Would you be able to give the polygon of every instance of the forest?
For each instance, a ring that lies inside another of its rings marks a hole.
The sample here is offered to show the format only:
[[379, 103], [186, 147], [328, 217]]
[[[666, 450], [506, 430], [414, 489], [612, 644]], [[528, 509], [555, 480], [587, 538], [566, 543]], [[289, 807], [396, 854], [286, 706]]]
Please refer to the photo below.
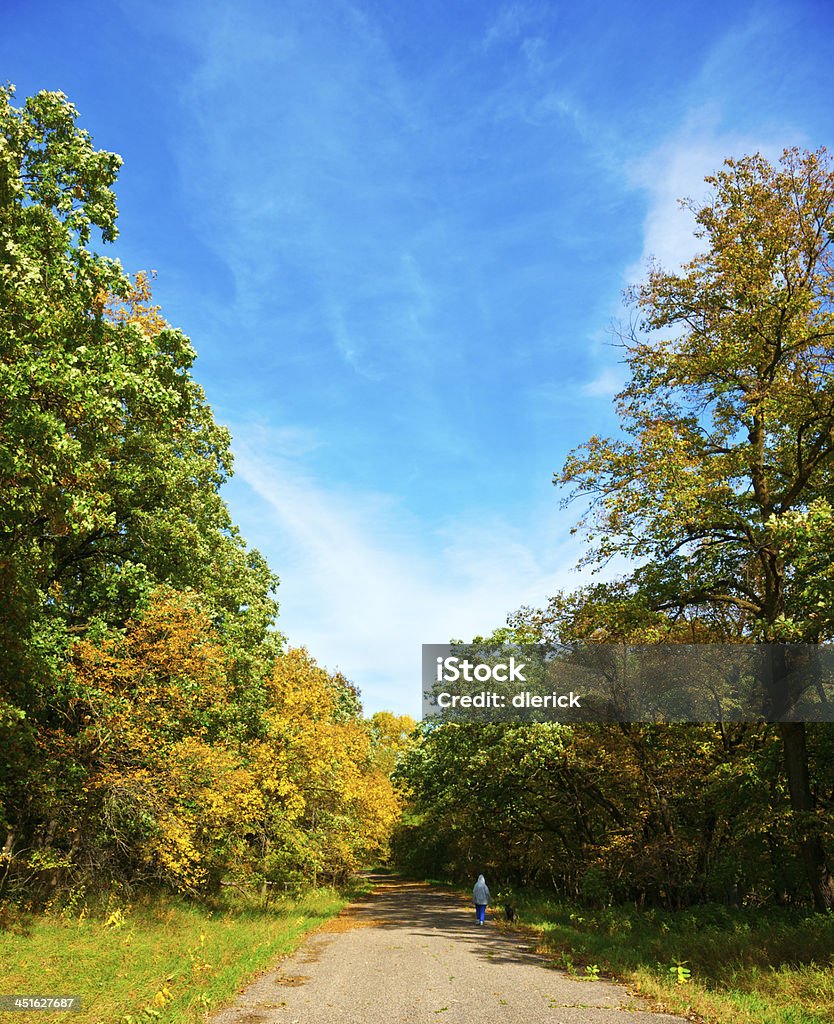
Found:
[[306, 650], [291, 648], [275, 628], [277, 579], [258, 552], [246, 548], [219, 492], [232, 467], [229, 432], [217, 423], [192, 370], [196, 352], [183, 332], [169, 325], [151, 295], [151, 274], [126, 275], [120, 265], [93, 249], [94, 234], [106, 243], [116, 238], [118, 155], [96, 150], [88, 134], [76, 127], [77, 111], [61, 93], [42, 92], [16, 107], [9, 87], [0, 92], [0, 239], [3, 243], [0, 282], [0, 643], [0, 899], [41, 906], [58, 895], [153, 886], [191, 895], [212, 894], [223, 884], [266, 893], [346, 879], [360, 865], [383, 855], [400, 803], [389, 779], [391, 764], [414, 723], [384, 712], [365, 719], [355, 686], [338, 674], [327, 673]]
[[654, 264], [628, 297], [632, 317], [618, 338], [630, 379], [617, 398], [618, 436], [592, 438], [572, 452], [553, 478], [574, 508], [588, 569], [625, 564], [624, 572], [517, 610], [486, 639], [493, 644], [770, 644], [776, 654], [766, 714], [747, 722], [481, 723], [423, 721], [386, 712], [365, 716], [355, 683], [322, 667], [278, 630], [277, 577], [256, 549], [247, 548], [220, 492], [233, 471], [230, 433], [217, 422], [193, 371], [196, 349], [154, 301], [152, 272], [129, 273], [95, 247], [116, 240], [118, 155], [97, 149], [63, 93], [41, 92], [16, 105], [12, 86], [0, 91], [0, 747], [0, 904], [30, 913], [157, 894], [200, 902], [231, 890], [263, 902], [350, 882], [361, 867], [387, 865], [411, 877], [461, 883], [485, 872], [504, 894], [537, 893], [571, 907], [679, 913], [707, 905], [715, 916], [765, 908], [794, 909], [822, 920], [834, 910], [834, 723], [792, 716], [788, 678], [790, 646], [829, 644], [834, 637], [834, 172], [826, 151], [786, 150], [777, 163], [756, 155], [729, 160], [709, 179], [710, 201], [691, 205], [702, 251], [676, 273]]

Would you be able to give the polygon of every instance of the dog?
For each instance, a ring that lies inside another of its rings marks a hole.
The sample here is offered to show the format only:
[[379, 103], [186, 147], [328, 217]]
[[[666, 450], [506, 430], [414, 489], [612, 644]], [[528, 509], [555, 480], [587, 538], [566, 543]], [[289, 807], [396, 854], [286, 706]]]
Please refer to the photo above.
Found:
[[508, 903], [504, 907], [507, 922], [515, 922], [517, 918], [517, 912], [515, 907]]

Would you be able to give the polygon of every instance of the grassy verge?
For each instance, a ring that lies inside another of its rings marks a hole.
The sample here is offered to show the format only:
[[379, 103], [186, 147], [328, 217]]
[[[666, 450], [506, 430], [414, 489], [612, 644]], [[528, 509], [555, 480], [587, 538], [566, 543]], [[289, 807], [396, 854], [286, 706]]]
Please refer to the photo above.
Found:
[[[112, 907], [100, 915], [56, 912], [15, 920], [0, 934], [0, 973], [3, 994], [80, 995], [83, 1008], [80, 1013], [39, 1014], [38, 1019], [58, 1020], [71, 1024], [190, 1024], [204, 1020], [207, 1012], [228, 1002], [251, 977], [282, 954], [293, 952], [307, 933], [338, 912], [354, 893], [341, 894], [322, 889], [301, 899], [279, 901], [265, 909], [241, 900], [212, 907], [170, 898], [147, 899], [132, 906]], [[31, 1014], [0, 1012], [0, 1022], [18, 1024]]]
[[711, 1024], [831, 1024], [834, 1019], [834, 915], [815, 915], [792, 910], [730, 910], [721, 906], [704, 906], [678, 912], [616, 908], [592, 911], [533, 897], [513, 896], [523, 926], [537, 933], [542, 951], [554, 957], [557, 965], [583, 976], [593, 976], [595, 964], [601, 972], [623, 980], [634, 990], [668, 1012], [698, 1016]]

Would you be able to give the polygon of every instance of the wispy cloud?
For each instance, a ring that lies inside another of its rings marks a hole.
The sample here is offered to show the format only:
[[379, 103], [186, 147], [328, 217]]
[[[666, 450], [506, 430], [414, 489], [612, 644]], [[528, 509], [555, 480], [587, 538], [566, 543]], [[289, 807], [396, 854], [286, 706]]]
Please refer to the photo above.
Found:
[[526, 39], [528, 30], [541, 25], [548, 15], [546, 6], [540, 3], [518, 2], [511, 2], [501, 6], [490, 20], [479, 45], [486, 51], [494, 46]]
[[484, 633], [503, 623], [509, 612], [522, 605], [542, 601], [561, 586], [575, 586], [578, 546], [553, 522], [556, 514], [545, 516], [530, 531], [492, 511], [481, 516], [451, 512], [429, 528], [391, 495], [360, 491], [312, 477], [302, 462], [283, 455], [276, 442], [269, 449], [262, 432], [247, 440], [247, 428], [236, 427], [236, 474], [258, 498], [257, 531], [247, 539], [259, 544], [263, 535], [273, 551], [281, 551], [281, 628], [295, 644], [305, 643], [322, 663], [340, 668], [361, 687], [371, 710], [384, 706], [418, 714], [420, 645]]
[[183, 79], [181, 103], [191, 116], [177, 156], [193, 202], [192, 215], [204, 239], [228, 265], [236, 284], [233, 316], [247, 330], [259, 329], [267, 296], [283, 317], [297, 315], [298, 298], [305, 296], [313, 319], [297, 326], [316, 341], [315, 353], [327, 340], [334, 355], [360, 376], [377, 378], [395, 369], [401, 351], [394, 343], [403, 327], [415, 333], [425, 301], [425, 282], [419, 285], [405, 255], [411, 242], [425, 224], [419, 162], [412, 138], [417, 114], [379, 33], [361, 11], [346, 3], [334, 4], [324, 19], [311, 18], [306, 4], [284, 4], [281, 19], [251, 3], [243, 19], [229, 6], [210, 2], [194, 72]]
[[[414, 708], [419, 644], [491, 629], [513, 608], [580, 581], [569, 571], [579, 552], [549, 479], [565, 454], [592, 434], [617, 430], [610, 399], [624, 381], [621, 357], [604, 325], [623, 317], [622, 288], [643, 278], [649, 255], [671, 270], [694, 254], [691, 217], [677, 208], [679, 196], [704, 197], [703, 177], [730, 155], [758, 149], [772, 155], [799, 136], [784, 129], [811, 109], [817, 130], [830, 130], [830, 64], [810, 46], [828, 19], [784, 0], [691, 10], [673, 4], [642, 21], [620, 4], [555, 5], [544, 0], [495, 0], [473, 5], [391, 5], [345, 0], [319, 5], [304, 2], [119, 0], [127, 22], [140, 22], [166, 73], [165, 150], [155, 181], [172, 181], [171, 248], [159, 281], [173, 271], [179, 324], [198, 323], [199, 374], [220, 417], [233, 423], [238, 474], [229, 491], [234, 516], [281, 576], [282, 629], [332, 667], [340, 665], [363, 687], [370, 705]], [[91, 75], [104, 78], [91, 46]]]
[[804, 134], [791, 118], [779, 120], [767, 106], [766, 93], [761, 89], [760, 76], [769, 74], [772, 65], [763, 55], [770, 52], [776, 35], [782, 30], [784, 12], [755, 7], [733, 28], [718, 36], [688, 88], [690, 103], [678, 125], [670, 126], [644, 155], [626, 163], [625, 171], [630, 184], [644, 191], [648, 198], [640, 263], [627, 268], [632, 281], [641, 276], [650, 257], [672, 271], [695, 256], [701, 245], [692, 232], [696, 226], [691, 211], [680, 208], [680, 200], [692, 200], [697, 207], [708, 197], [710, 189], [703, 178], [721, 169], [725, 159], [759, 152], [771, 160], [777, 160], [785, 145], [801, 143]]
[[582, 394], [587, 397], [598, 398], [613, 398], [624, 386], [626, 376], [622, 367], [614, 367], [606, 366], [601, 369], [597, 376], [585, 384], [581, 390]]

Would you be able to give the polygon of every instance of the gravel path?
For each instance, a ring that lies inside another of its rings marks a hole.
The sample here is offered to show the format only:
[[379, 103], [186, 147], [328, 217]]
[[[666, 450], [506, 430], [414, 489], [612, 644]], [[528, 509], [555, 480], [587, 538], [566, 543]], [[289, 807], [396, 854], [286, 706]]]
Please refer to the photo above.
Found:
[[292, 957], [282, 960], [276, 969], [261, 975], [232, 1005], [211, 1017], [212, 1024], [420, 1024], [437, 1021], [446, 1024], [686, 1024], [681, 1018], [651, 1013], [614, 983], [574, 978], [549, 966], [544, 958], [533, 953], [524, 933], [499, 930], [488, 918], [485, 927], [478, 927], [472, 909], [460, 898], [416, 883], [382, 880], [371, 896], [350, 906], [326, 926], [312, 934]]

